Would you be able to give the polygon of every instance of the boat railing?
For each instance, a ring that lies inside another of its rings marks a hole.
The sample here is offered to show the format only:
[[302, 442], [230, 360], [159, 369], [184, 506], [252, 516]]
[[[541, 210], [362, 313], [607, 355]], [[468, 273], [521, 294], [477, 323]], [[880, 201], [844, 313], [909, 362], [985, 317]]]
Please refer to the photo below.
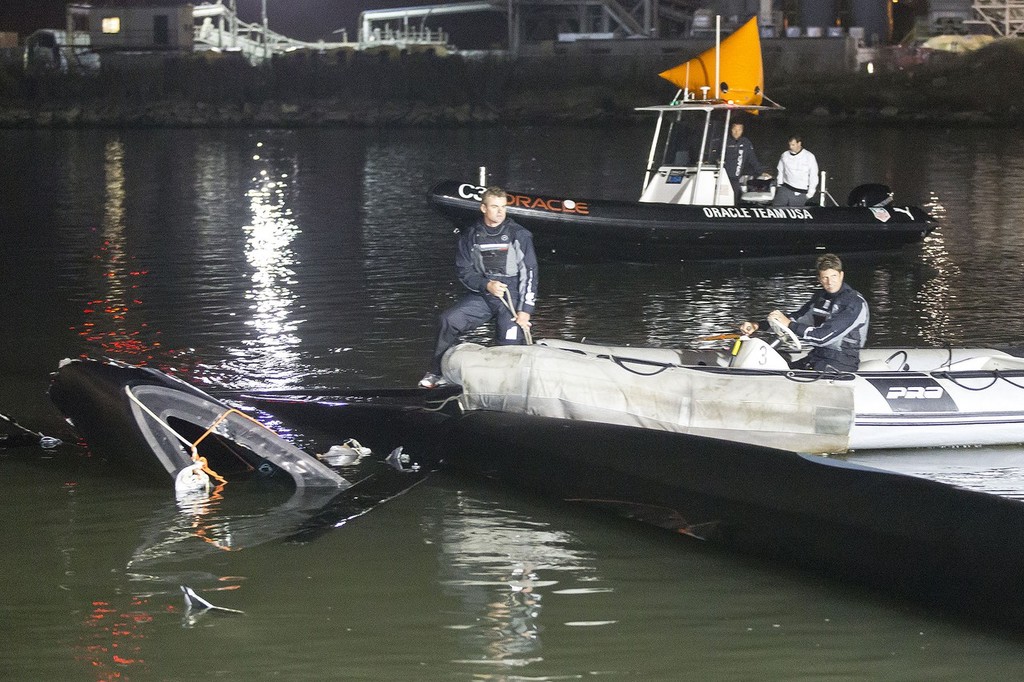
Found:
[[819, 192], [819, 206], [826, 207], [826, 199], [830, 201], [833, 206], [839, 206], [839, 204], [829, 192], [826, 185], [827, 181], [827, 175], [825, 171], [821, 169], [820, 173]]

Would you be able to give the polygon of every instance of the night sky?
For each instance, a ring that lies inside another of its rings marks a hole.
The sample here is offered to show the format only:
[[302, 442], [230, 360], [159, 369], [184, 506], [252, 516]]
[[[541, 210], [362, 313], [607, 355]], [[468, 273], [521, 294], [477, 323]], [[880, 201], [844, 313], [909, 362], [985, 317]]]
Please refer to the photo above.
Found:
[[[355, 39], [359, 14], [363, 10], [436, 4], [439, 0], [266, 0], [269, 28], [289, 37], [302, 40], [339, 40], [340, 36], [331, 32], [346, 27], [350, 41]], [[63, 28], [67, 0], [0, 0], [0, 31], [17, 31], [23, 37], [38, 28]], [[499, 18], [494, 12], [463, 17], [447, 16], [433, 20], [427, 24], [435, 28], [439, 25], [457, 36], [459, 46], [472, 47], [475, 31], [466, 28], [468, 21], [492, 27]], [[237, 0], [238, 13], [243, 21], [256, 22], [260, 20], [261, 0]], [[134, 4], [172, 4], [166, 1], [148, 3], [143, 0], [124, 0], [110, 3], [94, 2], [95, 5], [108, 4], [123, 6]], [[457, 35], [455, 28], [463, 28]]]

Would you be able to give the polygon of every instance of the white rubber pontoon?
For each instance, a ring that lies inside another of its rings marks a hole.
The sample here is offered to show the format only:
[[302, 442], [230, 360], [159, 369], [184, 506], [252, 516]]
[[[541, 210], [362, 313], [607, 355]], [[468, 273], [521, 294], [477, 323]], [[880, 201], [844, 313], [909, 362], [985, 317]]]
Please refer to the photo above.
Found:
[[855, 373], [792, 370], [774, 346], [761, 339], [740, 337], [728, 352], [603, 346], [548, 339], [531, 346], [484, 347], [474, 344], [457, 345], [444, 357], [443, 370], [447, 379], [464, 387], [460, 401], [465, 410], [495, 410], [634, 426], [714, 437], [809, 453], [837, 453], [849, 450], [933, 447], [1024, 443], [1024, 358], [994, 349], [863, 349], [860, 369]]

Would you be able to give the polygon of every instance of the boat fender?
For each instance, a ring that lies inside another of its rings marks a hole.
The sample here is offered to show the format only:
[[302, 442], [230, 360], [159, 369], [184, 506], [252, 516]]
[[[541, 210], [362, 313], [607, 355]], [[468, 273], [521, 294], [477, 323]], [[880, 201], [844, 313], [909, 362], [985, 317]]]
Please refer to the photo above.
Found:
[[354, 463], [364, 456], [371, 454], [371, 448], [363, 447], [356, 439], [349, 439], [341, 445], [332, 445], [326, 453], [317, 455], [318, 459], [332, 466], [346, 466]]
[[204, 463], [201, 461], [196, 461], [180, 470], [175, 478], [175, 490], [176, 496], [187, 496], [197, 492], [204, 492], [209, 493], [211, 485], [210, 482], [210, 477], [204, 470]]
[[356, 450], [342, 445], [334, 445], [329, 448], [327, 452], [318, 456], [319, 459], [332, 466], [344, 466], [351, 465], [359, 459], [360, 455]]

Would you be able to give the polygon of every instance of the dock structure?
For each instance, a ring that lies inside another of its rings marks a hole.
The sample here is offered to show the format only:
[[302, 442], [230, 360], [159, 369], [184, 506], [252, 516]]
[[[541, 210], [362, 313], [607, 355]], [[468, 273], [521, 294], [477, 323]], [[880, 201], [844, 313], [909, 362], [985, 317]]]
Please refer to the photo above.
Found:
[[693, 27], [695, 14], [703, 3], [699, 0], [639, 0], [625, 4], [616, 0], [480, 0], [363, 11], [360, 16], [360, 41], [370, 41], [392, 22], [400, 22], [403, 31], [408, 32], [414, 21], [424, 22], [429, 18], [445, 15], [496, 12], [507, 16], [509, 53], [517, 54], [524, 40], [531, 40], [530, 35], [540, 22], [550, 31], [552, 26], [567, 27], [572, 30], [559, 32], [559, 38], [568, 40], [594, 38], [658, 38], [663, 33], [688, 34]]
[[335, 42], [309, 42], [292, 39], [270, 30], [264, 14], [261, 23], [247, 23], [238, 18], [234, 0], [217, 0], [194, 6], [196, 46], [202, 49], [240, 49], [252, 62], [259, 62], [273, 55], [300, 49], [313, 50], [345, 49], [360, 50], [389, 47], [401, 50], [415, 48], [445, 51], [453, 49], [445, 30], [426, 26], [427, 20], [443, 16], [463, 15], [483, 12], [498, 13], [507, 16], [509, 53], [517, 54], [524, 40], [528, 40], [538, 22], [572, 28], [572, 32], [559, 34], [559, 39], [590, 38], [658, 38], [664, 27], [673, 34], [689, 33], [693, 27], [695, 13], [701, 4], [700, 0], [641, 0], [624, 5], [618, 0], [480, 0], [367, 10], [360, 14], [357, 35], [351, 42], [341, 30], [342, 40]]
[[264, 1], [261, 22], [244, 22], [238, 17], [235, 0], [216, 0], [216, 2], [193, 5], [194, 35], [194, 49], [202, 50], [238, 51], [252, 63], [257, 64], [269, 59], [273, 56], [300, 50], [325, 51], [335, 49], [358, 49], [358, 43], [347, 42], [347, 37], [343, 32], [341, 41], [332, 42], [322, 41], [308, 42], [287, 37], [270, 29], [267, 21]]
[[977, 18], [970, 19], [964, 23], [985, 25], [998, 37], [1019, 37], [1024, 36], [1024, 0], [973, 0], [972, 8]]
[[[237, 0], [214, 0], [186, 6], [168, 1], [167, 5], [126, 6], [73, 3], [67, 5], [67, 31], [49, 31], [55, 36], [51, 42], [68, 52], [97, 51], [217, 51], [240, 54], [254, 65], [294, 51], [432, 51], [438, 55], [455, 51], [447, 33], [437, 26], [437, 17], [496, 12], [504, 18], [508, 30], [506, 50], [513, 57], [578, 41], [629, 44], [639, 51], [660, 41], [706, 39], [715, 29], [714, 13], [707, 0], [465, 0], [362, 11], [354, 40], [350, 40], [345, 28], [334, 32], [340, 40], [305, 41], [291, 38], [269, 28], [265, 0], [261, 2], [260, 20], [253, 22], [242, 21], [237, 12]], [[866, 36], [866, 26], [833, 26], [839, 17], [806, 0], [785, 7], [800, 6], [800, 11], [779, 11], [774, 0], [757, 0], [758, 28], [764, 38], [782, 37], [783, 26], [788, 37], [833, 38]], [[932, 12], [940, 20], [957, 23], [964, 32], [969, 24], [982, 25], [997, 36], [1024, 36], [1024, 0], [958, 0], [953, 10]], [[806, 22], [825, 17], [828, 28], [817, 25], [788, 25], [784, 15]], [[734, 15], [722, 17], [722, 30], [730, 31], [741, 17]], [[888, 0], [863, 0], [867, 6]], [[826, 3], [835, 9], [835, 0]]]

